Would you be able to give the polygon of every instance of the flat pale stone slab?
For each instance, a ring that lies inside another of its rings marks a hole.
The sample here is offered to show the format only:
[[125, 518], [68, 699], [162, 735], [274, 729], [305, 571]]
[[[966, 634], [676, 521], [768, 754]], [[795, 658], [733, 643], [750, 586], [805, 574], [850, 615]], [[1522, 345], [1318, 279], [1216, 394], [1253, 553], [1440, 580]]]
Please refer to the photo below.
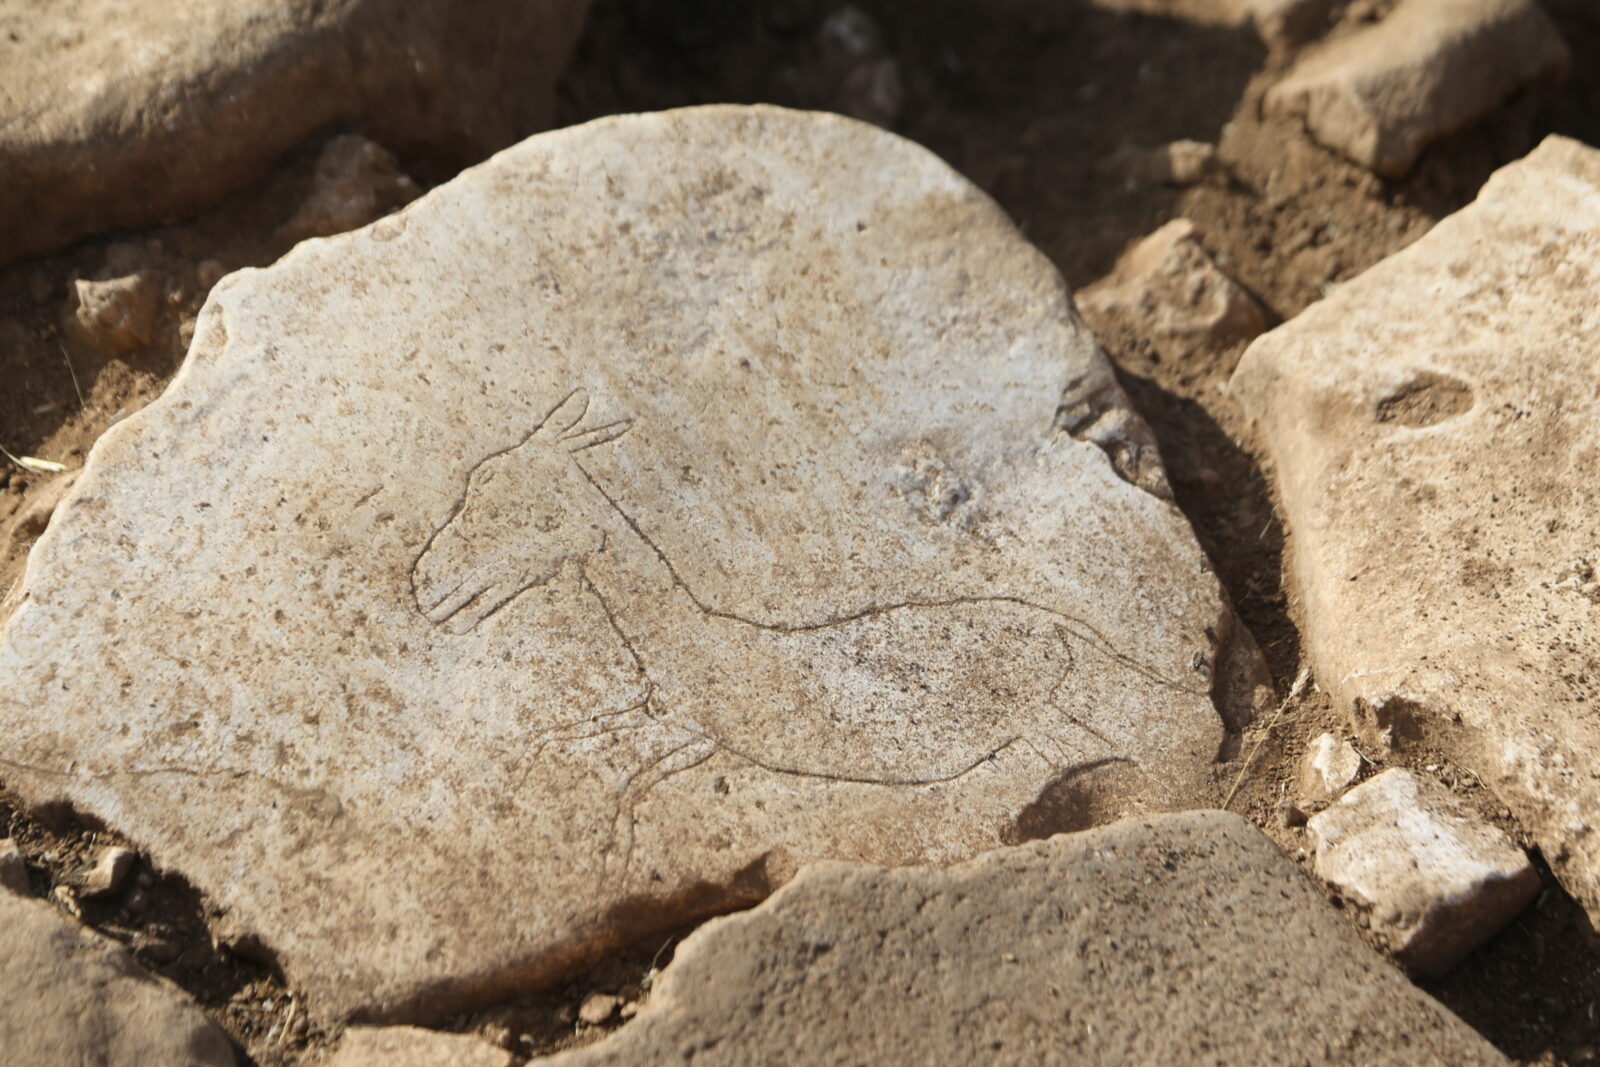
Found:
[[476, 159], [548, 123], [553, 87], [581, 27], [588, 0], [238, 0], [166, 0], [130, 5], [113, 0], [5, 0], [0, 5], [0, 262], [57, 249], [87, 234], [190, 214], [247, 182], [301, 139], [330, 125], [356, 123], [389, 146]]
[[1163, 497], [1164, 475], [1056, 273], [983, 195], [920, 147], [851, 120], [770, 109], [714, 108], [608, 120], [531, 139], [362, 232], [303, 245], [270, 270], [238, 272], [213, 291], [184, 369], [162, 400], [104, 436], [33, 554], [0, 658], [0, 726], [7, 781], [36, 803], [64, 797], [118, 828], [225, 908], [231, 929], [260, 938], [326, 1012], [415, 1018], [540, 982], [621, 941], [763, 895], [814, 858], [947, 863], [1023, 838], [1206, 797], [1224, 728], [1209, 693], [1234, 622], [1181, 514]]
[[1263, 100], [1267, 113], [1301, 117], [1314, 138], [1381, 175], [1403, 176], [1430, 143], [1482, 119], [1515, 92], [1532, 84], [1557, 85], [1568, 69], [1569, 53], [1554, 25], [1535, 0], [1400, 0], [1381, 21], [1312, 49]]
[[77, 1067], [86, 1063], [111, 1067], [146, 1067], [155, 1063], [175, 1067], [231, 1067], [236, 1062], [228, 1038], [177, 987], [144, 971], [123, 947], [68, 920], [48, 904], [0, 891], [0, 1062], [37, 1067]]
[[343, 1037], [328, 1067], [513, 1067], [521, 1061], [510, 1053], [472, 1036], [442, 1033], [406, 1026], [389, 1027], [352, 1027]]
[[1357, 787], [1306, 824], [1316, 850], [1317, 875], [1371, 907], [1371, 927], [1407, 966], [1420, 973], [1443, 973], [1500, 930], [1538, 895], [1541, 882], [1526, 854], [1503, 833], [1454, 801], [1444, 789], [1402, 769], [1392, 769]]
[[1322, 685], [1359, 710], [1366, 725], [1402, 747], [1420, 735], [1481, 776], [1533, 835], [1564, 885], [1600, 920], [1600, 781], [1592, 774], [1600, 748], [1600, 587], [1595, 571], [1600, 533], [1600, 485], [1595, 478], [1600, 432], [1594, 365], [1600, 354], [1600, 152], [1553, 137], [1526, 158], [1493, 175], [1476, 202], [1250, 347], [1231, 386], [1264, 431], [1294, 547], [1294, 574], [1303, 598], [1308, 650]]
[[603, 1043], [534, 1062], [563, 1067], [635, 1064], [857, 1063], [1108, 1064], [1503, 1064], [1508, 1062], [1469, 1027], [1411, 984], [1369, 948], [1271, 842], [1243, 819], [1219, 812], [1193, 812], [1116, 825], [992, 853], [952, 870], [885, 869], [838, 863], [816, 864], [754, 911], [713, 920], [684, 941], [641, 1015]]

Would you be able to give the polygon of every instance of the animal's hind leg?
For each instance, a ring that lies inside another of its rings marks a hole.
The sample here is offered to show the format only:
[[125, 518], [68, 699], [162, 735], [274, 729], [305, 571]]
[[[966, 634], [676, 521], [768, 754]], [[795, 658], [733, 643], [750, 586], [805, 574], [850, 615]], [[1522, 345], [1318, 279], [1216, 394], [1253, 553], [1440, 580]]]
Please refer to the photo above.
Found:
[[626, 877], [633, 853], [635, 814], [636, 807], [654, 787], [673, 776], [702, 764], [717, 751], [717, 741], [702, 735], [674, 729], [675, 738], [667, 750], [627, 776], [618, 792], [617, 806], [612, 830], [605, 857], [605, 880], [607, 884], [616, 884]]

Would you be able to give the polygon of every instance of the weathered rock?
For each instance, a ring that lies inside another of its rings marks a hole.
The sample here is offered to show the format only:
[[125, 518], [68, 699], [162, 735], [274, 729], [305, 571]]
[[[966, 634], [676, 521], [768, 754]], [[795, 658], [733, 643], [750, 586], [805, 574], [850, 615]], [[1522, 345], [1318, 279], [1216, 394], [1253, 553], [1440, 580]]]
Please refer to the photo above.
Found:
[[1321, 29], [1325, 28], [1338, 0], [1244, 0], [1252, 22], [1263, 42], [1275, 50], [1286, 50], [1303, 44], [1316, 37]]
[[346, 1032], [327, 1067], [512, 1067], [521, 1061], [509, 1052], [472, 1036], [437, 1032], [411, 1027], [353, 1027]]
[[615, 1015], [622, 1005], [622, 999], [612, 994], [594, 993], [588, 996], [579, 1008], [578, 1017], [581, 1022], [591, 1025], [599, 1025], [609, 1021]]
[[1306, 826], [1316, 847], [1316, 873], [1345, 893], [1372, 907], [1371, 929], [1388, 942], [1400, 960], [1418, 973], [1435, 974], [1447, 971], [1516, 916], [1540, 891], [1540, 878], [1525, 854], [1503, 833], [1454, 801], [1445, 790], [1402, 769], [1391, 769], [1352, 790], [1329, 809], [1311, 818]]
[[1481, 776], [1537, 840], [1562, 882], [1600, 921], [1600, 783], [1592, 773], [1600, 743], [1600, 628], [1596, 627], [1595, 545], [1600, 538], [1600, 487], [1592, 476], [1600, 442], [1600, 403], [1593, 388], [1600, 308], [1594, 297], [1600, 260], [1600, 152], [1557, 137], [1491, 178], [1475, 203], [1438, 224], [1429, 234], [1253, 344], [1231, 387], [1262, 428], [1294, 543], [1293, 574], [1303, 600], [1307, 649], [1320, 680], [1367, 725], [1403, 748], [1420, 736]]
[[53, 250], [87, 234], [192, 212], [250, 180], [266, 165], [313, 131], [339, 123], [359, 123], [384, 144], [470, 160], [538, 129], [548, 120], [552, 87], [581, 24], [587, 0], [331, 0], [243, 0], [129, 5], [112, 0], [13, 0], [0, 9], [0, 262]]
[[25, 860], [13, 839], [7, 838], [0, 841], [0, 889], [19, 894], [27, 894], [30, 890], [29, 880]]
[[1245, 643], [1179, 511], [1118, 473], [1164, 490], [1160, 464], [1055, 272], [984, 196], [920, 147], [851, 120], [764, 108], [714, 108], [610, 119], [533, 139], [361, 232], [302, 245], [271, 269], [230, 274], [212, 293], [184, 369], [160, 401], [109, 430], [34, 553], [0, 653], [0, 727], [7, 783], [35, 804], [70, 798], [210, 894], [235, 935], [260, 938], [324, 1012], [415, 1016], [553, 979], [586, 954], [763, 894], [812, 858], [948, 863], [997, 845], [1208, 796], [1223, 729], [1210, 689]]
[[1319, 141], [1383, 176], [1403, 176], [1430, 142], [1475, 123], [1520, 88], [1558, 84], [1568, 70], [1569, 54], [1555, 27], [1534, 0], [1399, 0], [1393, 10], [1377, 24], [1332, 40], [1303, 57], [1285, 79], [1268, 91], [1264, 103], [1268, 114], [1302, 116], [1311, 134]]
[[1078, 302], [1089, 322], [1098, 330], [1115, 319], [1128, 324], [1165, 359], [1181, 360], [1201, 349], [1220, 351], [1254, 338], [1265, 329], [1265, 314], [1253, 297], [1218, 267], [1202, 244], [1199, 229], [1188, 219], [1176, 219], [1134, 245], [1120, 260], [1110, 276], [1080, 294]]
[[1108, 161], [1108, 168], [1137, 184], [1167, 184], [1183, 186], [1193, 185], [1225, 173], [1214, 144], [1191, 140], [1180, 140], [1152, 148], [1127, 147], [1114, 154]]
[[593, 1046], [538, 1062], [563, 1067], [604, 1064], [869, 1063], [1144, 1063], [1227, 1064], [1293, 1061], [1308, 1064], [1500, 1064], [1505, 1060], [1467, 1026], [1403, 979], [1359, 938], [1269, 840], [1236, 815], [1197, 812], [1117, 825], [989, 854], [953, 870], [886, 869], [834, 863], [809, 867], [761, 908], [708, 923], [683, 943], [644, 1011], [622, 1031]]
[[112, 355], [122, 355], [134, 352], [150, 344], [160, 323], [161, 297], [158, 281], [151, 272], [138, 272], [104, 280], [79, 279], [75, 283], [77, 305], [72, 322], [75, 331], [81, 340]]
[[1330, 733], [1325, 733], [1314, 739], [1304, 754], [1298, 769], [1295, 791], [1295, 803], [1298, 810], [1306, 816], [1322, 810], [1335, 800], [1356, 781], [1360, 773], [1361, 757], [1353, 746]]
[[85, 897], [95, 897], [108, 895], [119, 890], [137, 859], [137, 853], [125, 847], [112, 847], [105, 850], [95, 864], [87, 873], [79, 889]]
[[[312, 188], [292, 219], [283, 226], [283, 235], [292, 240], [331, 235], [358, 228], [409, 202], [421, 192], [412, 179], [401, 171], [394, 156], [382, 146], [360, 135], [346, 134], [331, 139], [322, 150], [315, 169]], [[219, 274], [206, 286], [207, 290], [221, 278]]]
[[177, 1067], [225, 1067], [235, 1062], [228, 1038], [175, 987], [141, 969], [124, 948], [64, 918], [45, 903], [0, 892], [0, 989], [4, 989], [4, 1010], [0, 1012], [0, 1062], [41, 1067], [93, 1064], [109, 1067], [146, 1067], [155, 1063]]

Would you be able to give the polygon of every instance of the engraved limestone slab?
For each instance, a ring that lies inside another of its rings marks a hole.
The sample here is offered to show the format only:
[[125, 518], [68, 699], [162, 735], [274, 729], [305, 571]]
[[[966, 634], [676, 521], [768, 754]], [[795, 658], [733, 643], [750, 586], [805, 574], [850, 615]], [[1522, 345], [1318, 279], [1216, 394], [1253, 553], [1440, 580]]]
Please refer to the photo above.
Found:
[[1507, 1064], [1483, 1038], [1406, 980], [1370, 948], [1270, 840], [1239, 817], [1209, 810], [1132, 821], [989, 854], [953, 870], [892, 869], [833, 863], [811, 866], [760, 908], [709, 922], [684, 941], [638, 1018], [597, 1045], [535, 1061], [553, 1067], [695, 1064], [699, 1067], [764, 1063], [918, 1065], [927, 1064]]
[[1438, 224], [1430, 233], [1251, 345], [1231, 386], [1260, 426], [1276, 467], [1304, 609], [1308, 649], [1322, 683], [1359, 713], [1360, 724], [1380, 743], [1435, 746], [1478, 774], [1533, 836], [1563, 884], [1600, 921], [1600, 580], [1600, 482], [1600, 395], [1595, 387], [1600, 328], [1600, 151], [1556, 137], [1492, 177], [1474, 203]]
[[162, 400], [107, 434], [34, 552], [0, 658], [0, 734], [6, 779], [36, 804], [64, 797], [131, 836], [160, 865], [182, 871], [331, 1012], [414, 1019], [540, 981], [621, 940], [765, 894], [813, 858], [936, 863], [1128, 812], [1189, 804], [1206, 789], [1223, 736], [1212, 672], [1230, 676], [1232, 619], [1133, 416], [1053, 269], [988, 199], [918, 146], [851, 120], [764, 108], [713, 108], [607, 120], [531, 139], [362, 232], [305, 243], [272, 269], [237, 273], [213, 291], [186, 365]]

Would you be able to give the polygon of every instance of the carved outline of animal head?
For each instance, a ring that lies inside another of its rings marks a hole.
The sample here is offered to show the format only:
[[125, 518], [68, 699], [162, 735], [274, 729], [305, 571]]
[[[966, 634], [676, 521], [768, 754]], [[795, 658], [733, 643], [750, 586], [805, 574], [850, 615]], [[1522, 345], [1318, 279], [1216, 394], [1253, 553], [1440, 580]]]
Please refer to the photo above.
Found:
[[525, 592], [553, 581], [571, 560], [584, 558], [604, 544], [607, 516], [602, 498], [578, 463], [578, 454], [622, 437], [633, 425], [632, 418], [585, 427], [590, 408], [589, 394], [581, 388], [568, 393], [518, 444], [486, 456], [469, 470], [462, 493], [448, 520], [433, 533], [413, 564], [410, 583], [416, 608], [435, 625], [459, 634], [471, 630]]

